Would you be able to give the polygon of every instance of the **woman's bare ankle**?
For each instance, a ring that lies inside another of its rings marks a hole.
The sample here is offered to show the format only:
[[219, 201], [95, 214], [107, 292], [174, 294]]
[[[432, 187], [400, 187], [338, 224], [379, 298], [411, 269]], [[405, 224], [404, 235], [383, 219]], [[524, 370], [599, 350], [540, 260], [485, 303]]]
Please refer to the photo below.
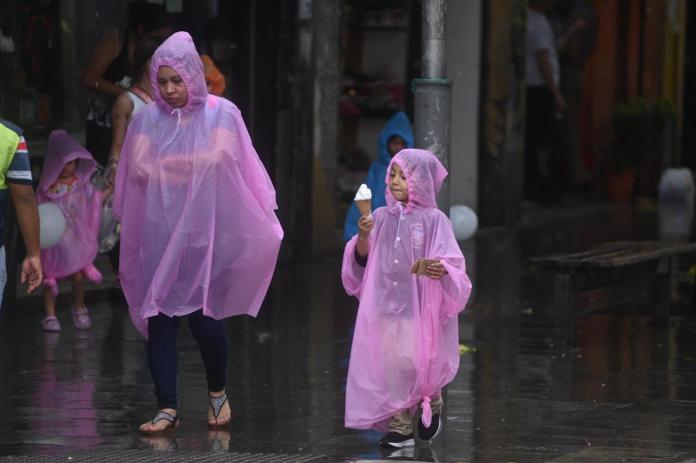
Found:
[[223, 397], [221, 396], [225, 395], [225, 389], [221, 389], [223, 390], [215, 392], [209, 390], [209, 397], [215, 398], [219, 397]]

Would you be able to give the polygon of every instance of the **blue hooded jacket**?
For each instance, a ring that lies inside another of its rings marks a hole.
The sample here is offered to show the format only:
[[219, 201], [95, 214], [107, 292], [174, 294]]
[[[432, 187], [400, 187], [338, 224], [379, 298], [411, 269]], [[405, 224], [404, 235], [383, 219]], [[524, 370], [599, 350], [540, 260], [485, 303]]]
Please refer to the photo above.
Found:
[[[378, 139], [378, 144], [379, 152], [378, 159], [372, 162], [368, 172], [367, 178], [364, 182], [372, 190], [372, 210], [386, 205], [385, 193], [386, 187], [385, 179], [391, 158], [388, 149], [388, 140], [394, 136], [400, 136], [405, 142], [407, 148], [413, 148], [413, 131], [409, 120], [407, 116], [404, 112], [398, 112], [387, 122]], [[357, 222], [360, 217], [360, 214], [354, 201], [350, 207], [347, 214], [344, 227], [344, 240], [348, 242], [358, 231]]]

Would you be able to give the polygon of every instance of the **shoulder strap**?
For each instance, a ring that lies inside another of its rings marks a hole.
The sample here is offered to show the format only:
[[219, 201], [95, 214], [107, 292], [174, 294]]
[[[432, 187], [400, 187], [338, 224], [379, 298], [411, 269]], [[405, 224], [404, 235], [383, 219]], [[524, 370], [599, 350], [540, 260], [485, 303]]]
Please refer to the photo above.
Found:
[[152, 102], [153, 100], [142, 88], [137, 85], [133, 85], [129, 90], [135, 95], [139, 98], [145, 103], [148, 104]]

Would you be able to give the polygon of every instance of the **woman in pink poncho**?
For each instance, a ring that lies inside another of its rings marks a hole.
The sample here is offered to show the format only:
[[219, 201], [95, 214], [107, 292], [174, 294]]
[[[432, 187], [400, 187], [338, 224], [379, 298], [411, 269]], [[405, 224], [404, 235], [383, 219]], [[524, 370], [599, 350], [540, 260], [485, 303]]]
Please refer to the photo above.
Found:
[[49, 202], [58, 204], [66, 220], [66, 229], [61, 239], [56, 245], [41, 251], [41, 259], [44, 270], [44, 293], [45, 317], [42, 321], [42, 330], [49, 332], [61, 331], [60, 323], [55, 315], [55, 297], [58, 293], [57, 280], [69, 277], [72, 283], [74, 304], [71, 310], [74, 325], [79, 329], [90, 328], [91, 322], [84, 300], [83, 278], [96, 282], [101, 281], [101, 273], [92, 265], [97, 253], [97, 239], [102, 201], [105, 193], [97, 191], [89, 180], [96, 167], [96, 163], [90, 153], [84, 148], [64, 130], [55, 130], [49, 136], [46, 155], [37, 193], [38, 204]]
[[178, 31], [157, 49], [151, 60], [150, 72], [155, 102], [134, 116], [128, 128], [116, 174], [114, 206], [115, 215], [121, 220], [120, 279], [134, 325], [148, 340], [148, 353], [159, 409], [154, 419], [139, 428], [144, 433], [160, 432], [178, 423], [176, 334], [180, 318], [187, 315], [190, 328], [199, 345], [206, 371], [209, 393], [208, 423], [212, 426], [226, 425], [230, 419], [230, 409], [225, 393], [227, 342], [222, 319], [239, 314], [256, 315], [270, 283], [283, 233], [275, 215], [275, 190], [253, 146], [239, 111], [230, 101], [208, 94], [201, 61], [190, 35]]
[[[351, 354], [347, 383], [345, 421], [345, 427], [388, 431], [379, 442], [384, 446], [399, 448], [414, 445], [414, 414], [422, 406], [422, 419], [418, 424], [420, 438], [431, 441], [441, 429], [441, 389], [454, 379], [459, 363], [457, 314], [464, 309], [471, 291], [471, 284], [465, 270], [465, 261], [453, 233], [451, 222], [436, 206], [436, 196], [447, 173], [435, 156], [427, 150], [404, 149], [393, 158], [387, 170], [386, 206], [359, 220], [359, 233], [346, 244], [343, 260], [342, 280], [346, 291], [360, 300]], [[420, 259], [425, 259], [421, 274], [412, 273]]]

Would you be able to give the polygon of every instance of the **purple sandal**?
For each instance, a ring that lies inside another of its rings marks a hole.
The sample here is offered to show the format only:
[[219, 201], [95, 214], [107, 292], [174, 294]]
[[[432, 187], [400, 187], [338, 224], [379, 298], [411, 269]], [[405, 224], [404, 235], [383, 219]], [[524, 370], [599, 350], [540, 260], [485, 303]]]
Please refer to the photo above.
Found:
[[43, 332], [60, 332], [61, 328], [60, 324], [57, 318], [53, 315], [47, 315], [41, 322]]
[[91, 320], [88, 313], [88, 309], [84, 306], [82, 306], [77, 308], [72, 306], [71, 311], [73, 322], [75, 326], [78, 330], [84, 330], [90, 328], [91, 324]]

